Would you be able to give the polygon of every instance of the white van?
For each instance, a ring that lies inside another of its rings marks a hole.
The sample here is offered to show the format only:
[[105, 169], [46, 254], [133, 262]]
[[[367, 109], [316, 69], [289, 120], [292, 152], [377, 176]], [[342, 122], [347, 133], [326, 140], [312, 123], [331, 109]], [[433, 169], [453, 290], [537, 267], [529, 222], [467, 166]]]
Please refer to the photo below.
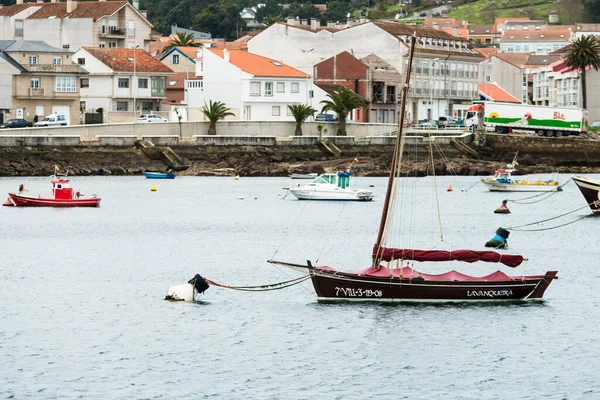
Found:
[[61, 126], [66, 126], [69, 124], [66, 115], [57, 113], [58, 114], [52, 114], [47, 116], [42, 120], [35, 123], [34, 126], [38, 127]]

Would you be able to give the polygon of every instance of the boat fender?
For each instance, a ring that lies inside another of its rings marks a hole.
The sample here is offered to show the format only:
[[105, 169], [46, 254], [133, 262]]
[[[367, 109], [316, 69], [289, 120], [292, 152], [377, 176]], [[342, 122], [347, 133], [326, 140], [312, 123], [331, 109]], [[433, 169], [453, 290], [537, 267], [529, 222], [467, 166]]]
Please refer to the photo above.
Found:
[[494, 211], [494, 213], [501, 214], [507, 214], [511, 213], [507, 206], [507, 201], [509, 200], [503, 200], [502, 203], [502, 205]]
[[496, 230], [496, 234], [493, 238], [486, 242], [485, 247], [490, 247], [500, 249], [506, 249], [508, 246], [507, 239], [510, 233], [509, 231], [500, 227]]
[[3, 204], [3, 206], [15, 206], [15, 204], [13, 204], [13, 202], [9, 199], [11, 198], [7, 198], [7, 199]]

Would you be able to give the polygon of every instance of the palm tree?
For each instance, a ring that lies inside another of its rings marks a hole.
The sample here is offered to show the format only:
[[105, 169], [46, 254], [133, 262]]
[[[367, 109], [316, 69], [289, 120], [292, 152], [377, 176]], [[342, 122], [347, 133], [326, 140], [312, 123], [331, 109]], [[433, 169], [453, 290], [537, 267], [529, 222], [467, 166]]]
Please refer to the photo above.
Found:
[[587, 96], [586, 73], [586, 68], [590, 67], [596, 70], [600, 70], [600, 45], [597, 40], [592, 34], [588, 36], [581, 36], [569, 44], [566, 48], [566, 53], [564, 61], [565, 65], [576, 70], [578, 69], [581, 73], [581, 77], [583, 108], [587, 110]]
[[194, 41], [194, 35], [183, 32], [177, 32], [170, 43], [163, 49], [163, 54], [165, 54], [173, 48], [176, 47], [199, 47], [202, 45]]
[[220, 101], [214, 102], [211, 100], [209, 100], [209, 104], [205, 106], [202, 111], [207, 118], [208, 118], [210, 122], [208, 132], [209, 135], [216, 135], [216, 124], [219, 120], [223, 119], [227, 116], [232, 116], [236, 114], [230, 112], [230, 108], [226, 107], [225, 103]]
[[290, 111], [296, 122], [295, 135], [298, 136], [302, 136], [302, 124], [306, 119], [317, 111], [309, 105], [301, 104], [295, 104], [293, 105], [289, 105], [288, 107]]
[[338, 125], [337, 136], [346, 136], [346, 123], [345, 119], [350, 111], [356, 108], [361, 107], [366, 103], [354, 92], [346, 88], [341, 88], [340, 90], [327, 94], [330, 100], [321, 101], [323, 105], [321, 112], [332, 111], [338, 115]]

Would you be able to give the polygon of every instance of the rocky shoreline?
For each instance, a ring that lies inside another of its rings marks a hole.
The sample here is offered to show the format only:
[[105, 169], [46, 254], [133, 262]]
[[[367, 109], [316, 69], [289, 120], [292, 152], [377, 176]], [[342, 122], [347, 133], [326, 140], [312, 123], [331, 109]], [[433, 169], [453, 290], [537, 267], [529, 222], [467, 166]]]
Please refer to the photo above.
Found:
[[[318, 173], [345, 170], [352, 166], [353, 173], [358, 176], [388, 176], [392, 150], [392, 146], [382, 147], [351, 147], [342, 149], [341, 157], [333, 157], [314, 147], [301, 147], [219, 146], [180, 146], [170, 148], [185, 165], [176, 174], [188, 176], [252, 176], [275, 177], [288, 176], [292, 173]], [[21, 148], [8, 147], [0, 149], [0, 176], [49, 176], [57, 165], [63, 170], [68, 169], [70, 174], [79, 176], [90, 175], [140, 175], [145, 171], [164, 171], [172, 167], [167, 160], [150, 156], [138, 148], [101, 147]], [[489, 175], [513, 159], [514, 153], [495, 152], [491, 149], [481, 149], [479, 159], [472, 158], [447, 145], [441, 152], [438, 148], [433, 168], [427, 147], [406, 149], [401, 167], [403, 174], [414, 176], [430, 175], [434, 167], [436, 175]], [[566, 161], [520, 153], [518, 170], [519, 174], [560, 172], [565, 173], [600, 173], [600, 162]]]

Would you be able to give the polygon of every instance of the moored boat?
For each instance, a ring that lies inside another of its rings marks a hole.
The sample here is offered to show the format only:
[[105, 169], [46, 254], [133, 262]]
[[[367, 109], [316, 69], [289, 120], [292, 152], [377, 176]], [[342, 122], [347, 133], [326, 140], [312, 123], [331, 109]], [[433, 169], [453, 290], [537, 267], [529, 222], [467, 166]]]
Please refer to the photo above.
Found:
[[51, 181], [53, 198], [44, 198], [40, 196], [36, 197], [24, 195], [25, 190], [22, 184], [18, 193], [8, 193], [10, 202], [15, 206], [20, 207], [99, 207], [101, 199], [94, 195], [88, 198], [84, 198], [84, 194], [78, 191], [74, 191], [65, 175], [59, 176], [55, 174]]
[[351, 201], [370, 201], [374, 198], [372, 191], [367, 189], [350, 188], [350, 180], [351, 172], [339, 172], [337, 173], [327, 173], [319, 175], [314, 180], [307, 184], [289, 188], [289, 192], [300, 200], [328, 200]]
[[164, 173], [160, 172], [154, 172], [146, 171], [145, 173], [144, 171], [144, 176], [148, 179], [174, 179], [176, 175], [171, 171], [165, 172]]
[[481, 182], [487, 187], [489, 191], [518, 192], [540, 192], [561, 191], [561, 188], [556, 180], [538, 180], [516, 179], [512, 179], [512, 173], [515, 172], [515, 167], [517, 165], [516, 156], [511, 163], [507, 164], [507, 168], [495, 170], [495, 176], [488, 178], [481, 178]]
[[584, 197], [588, 204], [594, 214], [600, 214], [600, 180], [591, 179], [586, 177], [580, 176], [572, 176], [573, 181], [574, 181]]

